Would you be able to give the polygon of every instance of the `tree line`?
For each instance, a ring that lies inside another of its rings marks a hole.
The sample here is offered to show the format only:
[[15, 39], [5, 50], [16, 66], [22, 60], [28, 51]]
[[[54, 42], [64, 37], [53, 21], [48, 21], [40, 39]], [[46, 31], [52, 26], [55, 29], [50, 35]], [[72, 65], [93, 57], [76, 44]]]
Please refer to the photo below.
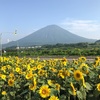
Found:
[[40, 47], [42, 48], [28, 48], [20, 49], [22, 48], [16, 49], [16, 47], [13, 48], [13, 47], [3, 49], [7, 52], [5, 54], [3, 51], [3, 56], [45, 56], [60, 55], [64, 55], [73, 56], [71, 55], [75, 56], [73, 55], [84, 56], [100, 55], [100, 44], [98, 43], [77, 43], [73, 44], [62, 44], [48, 45], [44, 45]]

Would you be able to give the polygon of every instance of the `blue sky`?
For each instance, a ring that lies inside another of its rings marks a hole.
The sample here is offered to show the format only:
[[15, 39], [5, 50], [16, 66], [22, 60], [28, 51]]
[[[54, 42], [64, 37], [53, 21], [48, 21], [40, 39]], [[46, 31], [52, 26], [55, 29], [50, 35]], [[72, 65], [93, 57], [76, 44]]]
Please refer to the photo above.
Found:
[[[35, 31], [48, 25], [56, 24], [69, 31], [80, 36], [81, 36], [93, 39], [100, 39], [100, 0], [0, 0], [0, 33], [2, 33], [2, 42], [5, 43], [10, 41], [19, 39], [25, 36], [34, 32]], [[17, 35], [14, 35], [13, 33], [16, 29], [17, 31]]]

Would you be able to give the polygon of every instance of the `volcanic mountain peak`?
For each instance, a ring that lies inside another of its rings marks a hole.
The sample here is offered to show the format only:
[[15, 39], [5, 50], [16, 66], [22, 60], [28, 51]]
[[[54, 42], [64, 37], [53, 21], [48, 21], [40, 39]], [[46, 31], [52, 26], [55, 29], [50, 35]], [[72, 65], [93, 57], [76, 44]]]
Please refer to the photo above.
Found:
[[[88, 42], [95, 42], [96, 40], [85, 38], [74, 34], [56, 25], [49, 25], [36, 31], [31, 34], [30, 34], [27, 36], [23, 38], [18, 40], [19, 46], [25, 46], [40, 45], [50, 44], [65, 43], [63, 44], [68, 43], [66, 44], [71, 43]], [[16, 40], [15, 43], [13, 42], [14, 43], [10, 42], [10, 43], [3, 45], [7, 47], [10, 46], [15, 46], [16, 44]]]

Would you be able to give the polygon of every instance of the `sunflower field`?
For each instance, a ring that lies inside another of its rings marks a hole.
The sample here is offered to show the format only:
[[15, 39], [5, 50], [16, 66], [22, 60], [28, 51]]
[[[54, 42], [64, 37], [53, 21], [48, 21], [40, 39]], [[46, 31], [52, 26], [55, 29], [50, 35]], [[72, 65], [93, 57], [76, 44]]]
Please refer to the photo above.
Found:
[[85, 58], [87, 57], [80, 57], [77, 59], [73, 59], [73, 61], [70, 61], [65, 58], [45, 60], [42, 60], [38, 58], [36, 59], [24, 57], [21, 58], [17, 57], [0, 57], [0, 100], [96, 100], [100, 98], [100, 57], [96, 57], [93, 61], [89, 61]]

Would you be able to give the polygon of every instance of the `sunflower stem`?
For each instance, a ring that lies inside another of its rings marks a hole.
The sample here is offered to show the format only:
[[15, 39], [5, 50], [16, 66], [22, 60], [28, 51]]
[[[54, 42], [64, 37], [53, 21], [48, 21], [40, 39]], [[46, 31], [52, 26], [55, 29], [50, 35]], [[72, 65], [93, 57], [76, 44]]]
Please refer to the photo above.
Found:
[[29, 93], [29, 100], [31, 100], [31, 90]]
[[74, 100], [76, 100], [76, 96], [74, 96]]
[[70, 100], [70, 94], [68, 97], [68, 100]]

